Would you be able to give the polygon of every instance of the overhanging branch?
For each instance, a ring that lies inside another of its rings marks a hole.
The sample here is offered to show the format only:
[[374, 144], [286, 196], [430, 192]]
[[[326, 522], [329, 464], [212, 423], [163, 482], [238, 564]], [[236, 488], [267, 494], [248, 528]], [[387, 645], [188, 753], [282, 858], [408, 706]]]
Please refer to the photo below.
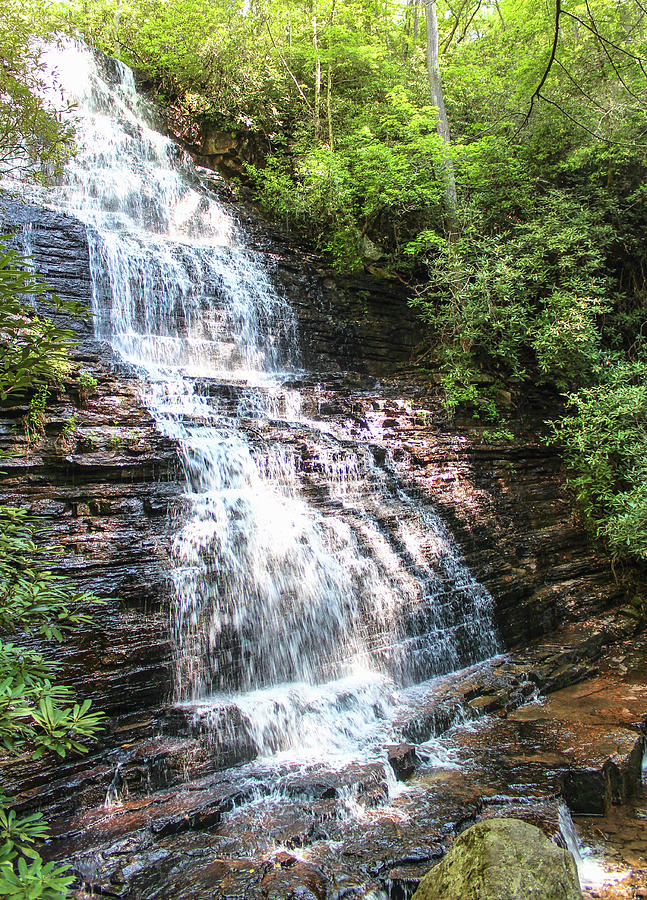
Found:
[[549, 59], [541, 79], [530, 100], [530, 106], [515, 136], [525, 127], [529, 120], [533, 110], [535, 100], [540, 99], [540, 93], [550, 73], [553, 64], [555, 60], [559, 38], [560, 17], [562, 11], [561, 4], [561, 0], [556, 0], [555, 9], [555, 19], [553, 40]]

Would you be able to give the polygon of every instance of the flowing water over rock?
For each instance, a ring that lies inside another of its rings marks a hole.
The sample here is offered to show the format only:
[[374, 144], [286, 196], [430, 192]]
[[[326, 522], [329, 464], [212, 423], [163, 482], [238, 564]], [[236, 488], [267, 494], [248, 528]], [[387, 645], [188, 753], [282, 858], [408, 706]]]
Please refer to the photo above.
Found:
[[77, 103], [79, 152], [56, 188], [43, 195], [46, 204], [78, 216], [88, 227], [96, 334], [141, 372], [147, 404], [162, 432], [180, 444], [186, 483], [187, 512], [178, 523], [172, 551], [173, 600], [170, 617], [175, 659], [175, 692], [179, 718], [230, 743], [239, 741], [260, 755], [282, 752], [312, 759], [380, 752], [403, 693], [409, 686], [492, 655], [498, 647], [491, 622], [491, 599], [463, 564], [447, 530], [431, 507], [418, 503], [389, 458], [320, 423], [308, 395], [309, 376], [301, 370], [296, 316], [271, 282], [261, 254], [246, 249], [244, 232], [200, 179], [184, 152], [153, 128], [155, 113], [137, 93], [130, 69], [69, 42], [48, 55], [67, 97]]

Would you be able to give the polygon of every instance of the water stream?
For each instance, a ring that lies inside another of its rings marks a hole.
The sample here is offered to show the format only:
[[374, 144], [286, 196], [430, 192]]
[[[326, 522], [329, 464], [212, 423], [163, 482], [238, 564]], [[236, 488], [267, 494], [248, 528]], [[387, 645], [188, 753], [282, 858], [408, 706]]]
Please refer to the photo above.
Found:
[[138, 95], [131, 70], [70, 42], [47, 54], [66, 98], [76, 103], [78, 153], [58, 183], [39, 199], [86, 222], [89, 241], [96, 334], [140, 370], [144, 399], [160, 430], [180, 444], [189, 512], [176, 526], [172, 549], [170, 626], [174, 645], [176, 702], [213, 731], [230, 728], [232, 709], [246, 724], [246, 735], [260, 755], [282, 754], [324, 759], [370, 753], [388, 739], [389, 724], [408, 687], [492, 655], [497, 648], [488, 593], [470, 576], [448, 531], [432, 507], [415, 499], [392, 461], [379, 462], [372, 447], [335, 433], [303, 411], [305, 390], [296, 316], [270, 278], [262, 254], [248, 250], [243, 229], [199, 177], [184, 151], [155, 129], [156, 112]]

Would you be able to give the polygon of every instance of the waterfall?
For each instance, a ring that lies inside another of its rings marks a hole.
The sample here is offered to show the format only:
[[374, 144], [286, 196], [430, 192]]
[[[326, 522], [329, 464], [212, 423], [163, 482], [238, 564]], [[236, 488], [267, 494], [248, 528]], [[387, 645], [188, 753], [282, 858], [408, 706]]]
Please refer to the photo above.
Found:
[[213, 731], [227, 727], [227, 709], [242, 715], [258, 753], [290, 752], [324, 756], [371, 746], [388, 732], [388, 724], [406, 687], [490, 656], [498, 649], [491, 619], [491, 598], [469, 573], [449, 533], [431, 506], [413, 497], [391, 459], [378, 461], [372, 447], [331, 431], [306, 413], [296, 314], [271, 280], [262, 255], [247, 248], [244, 231], [178, 146], [155, 129], [156, 112], [137, 92], [131, 70], [69, 40], [47, 54], [67, 100], [76, 102], [78, 152], [56, 185], [43, 191], [40, 200], [85, 222], [88, 230], [96, 334], [141, 372], [144, 399], [161, 431], [178, 442], [183, 465], [188, 513], [178, 522], [172, 545], [170, 627], [174, 645], [176, 702], [189, 705]]

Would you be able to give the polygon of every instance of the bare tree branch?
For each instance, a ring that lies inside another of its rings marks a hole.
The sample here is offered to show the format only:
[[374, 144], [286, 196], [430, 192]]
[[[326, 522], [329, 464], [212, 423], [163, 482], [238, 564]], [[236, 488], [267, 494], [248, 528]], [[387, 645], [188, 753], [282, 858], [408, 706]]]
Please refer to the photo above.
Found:
[[564, 10], [564, 14], [576, 21], [593, 34], [602, 44], [607, 44], [617, 50], [624, 55], [638, 63], [645, 77], [647, 77], [647, 72], [644, 66], [642, 57], [637, 56], [609, 39], [600, 34], [596, 27], [588, 23], [571, 12]]
[[549, 59], [541, 79], [530, 100], [530, 105], [525, 117], [515, 135], [515, 138], [529, 121], [534, 105], [535, 100], [540, 98], [540, 92], [548, 77], [554, 61], [555, 61], [559, 37], [560, 18], [562, 10], [561, 5], [561, 0], [556, 0], [555, 9], [555, 19], [553, 41]]
[[275, 42], [269, 26], [269, 22], [266, 18], [265, 22], [272, 45], [283, 64], [286, 70], [294, 82], [301, 97], [310, 111], [311, 105], [303, 91], [297, 79], [293, 73]]
[[555, 64], [559, 66], [568, 78], [584, 97], [600, 109], [605, 111], [605, 107], [588, 94], [579, 83], [560, 61], [559, 59], [555, 59]]
[[468, 30], [473, 20], [477, 14], [480, 10], [482, 5], [482, 0], [479, 0], [476, 7], [473, 12], [466, 24], [460, 37], [456, 43], [461, 43], [465, 39]]
[[611, 65], [619, 80], [625, 89], [632, 97], [640, 102], [642, 102], [641, 98], [636, 95], [629, 87], [626, 83], [607, 48], [604, 42], [602, 40], [600, 44]]
[[454, 22], [452, 29], [448, 37], [445, 41], [442, 48], [442, 52], [445, 53], [450, 46], [459, 24], [461, 16], [469, 2], [469, 0], [464, 0], [457, 15], [452, 10], [452, 15]]
[[604, 143], [617, 146], [628, 147], [634, 149], [647, 149], [647, 144], [641, 144], [633, 142], [626, 142], [614, 140], [594, 132], [581, 122], [574, 117], [558, 103], [552, 99], [540, 94], [539, 99], [555, 107], [569, 120], [578, 127], [582, 129], [594, 138]]

